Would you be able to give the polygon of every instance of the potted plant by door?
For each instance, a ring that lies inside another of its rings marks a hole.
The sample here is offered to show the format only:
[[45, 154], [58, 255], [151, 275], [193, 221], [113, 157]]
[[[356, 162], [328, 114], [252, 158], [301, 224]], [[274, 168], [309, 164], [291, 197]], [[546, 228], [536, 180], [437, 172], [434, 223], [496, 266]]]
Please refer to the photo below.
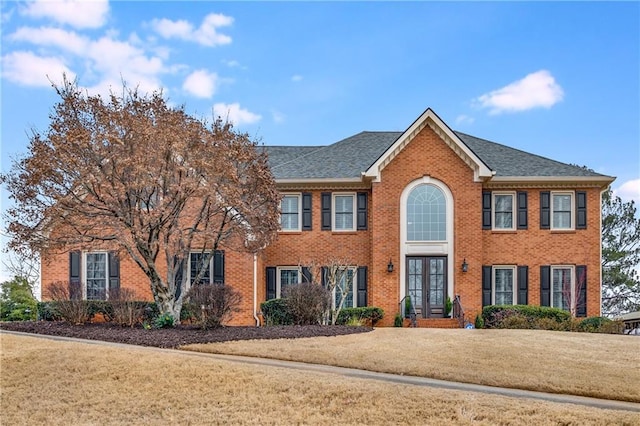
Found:
[[453, 305], [451, 300], [450, 297], [447, 297], [445, 305], [445, 316], [448, 318], [450, 318]]

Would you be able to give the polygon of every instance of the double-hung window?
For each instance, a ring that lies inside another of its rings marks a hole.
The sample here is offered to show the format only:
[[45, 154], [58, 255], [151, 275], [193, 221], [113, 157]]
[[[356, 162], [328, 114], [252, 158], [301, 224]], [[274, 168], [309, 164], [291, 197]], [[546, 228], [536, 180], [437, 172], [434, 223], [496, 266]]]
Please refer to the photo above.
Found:
[[573, 200], [573, 192], [552, 192], [551, 194], [552, 214], [551, 229], [566, 230], [570, 230], [574, 228], [574, 225], [572, 219], [574, 215], [573, 210], [574, 201]]
[[347, 194], [337, 193], [333, 195], [334, 211], [333, 230], [336, 231], [354, 231], [355, 229], [354, 213], [355, 209], [355, 202], [356, 198], [355, 194]]
[[301, 198], [300, 194], [284, 194], [281, 200], [280, 223], [281, 227], [281, 231], [300, 231], [301, 227], [300, 215], [301, 209]]
[[104, 252], [90, 252], [85, 254], [85, 269], [86, 291], [86, 300], [106, 300], [107, 298], [108, 266], [108, 253]]
[[354, 297], [355, 285], [357, 283], [356, 274], [357, 268], [350, 267], [338, 271], [337, 276], [337, 282], [334, 291], [334, 306], [337, 308], [342, 300], [342, 308], [348, 308], [356, 306]]
[[515, 198], [515, 193], [507, 193], [493, 192], [493, 224], [493, 228], [497, 230], [515, 230], [514, 212]]
[[493, 266], [493, 299], [492, 303], [495, 305], [511, 305], [516, 304], [515, 266]]
[[551, 266], [551, 273], [552, 278], [551, 287], [551, 306], [565, 310], [569, 310], [573, 304], [575, 295], [574, 292], [574, 268], [571, 266]]
[[276, 298], [286, 297], [287, 289], [297, 284], [301, 283], [301, 271], [299, 267], [277, 267], [277, 277]]
[[209, 260], [210, 252], [194, 252], [190, 253], [189, 264], [189, 269], [190, 285], [199, 284], [210, 284], [214, 283], [219, 284], [224, 284], [224, 251], [217, 250]]

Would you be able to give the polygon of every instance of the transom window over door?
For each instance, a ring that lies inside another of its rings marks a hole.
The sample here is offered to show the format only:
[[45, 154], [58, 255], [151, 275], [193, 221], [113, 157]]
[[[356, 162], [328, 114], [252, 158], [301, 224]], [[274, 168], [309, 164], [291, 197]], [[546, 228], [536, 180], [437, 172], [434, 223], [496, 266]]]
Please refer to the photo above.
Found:
[[438, 188], [429, 184], [423, 184], [414, 188], [410, 193], [407, 200], [407, 241], [446, 241], [446, 200], [442, 191]]

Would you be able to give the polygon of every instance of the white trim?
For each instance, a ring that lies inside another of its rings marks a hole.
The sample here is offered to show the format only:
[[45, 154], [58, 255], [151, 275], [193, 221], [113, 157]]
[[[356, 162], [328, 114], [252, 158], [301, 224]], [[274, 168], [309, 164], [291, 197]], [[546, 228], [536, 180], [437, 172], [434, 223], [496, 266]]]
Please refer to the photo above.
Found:
[[[491, 200], [492, 230], [497, 231], [512, 231], [516, 230], [517, 209], [516, 200], [517, 195], [515, 191], [491, 191]], [[500, 228], [496, 227], [496, 212], [495, 196], [500, 196], [509, 195], [512, 197], [511, 202], [512, 223], [511, 227], [507, 228]]]
[[550, 301], [549, 306], [563, 309], [563, 306], [554, 306], [554, 270], [561, 269], [570, 269], [570, 286], [571, 296], [568, 302], [568, 311], [571, 312], [576, 303], [576, 276], [575, 265], [550, 265]]
[[[332, 219], [332, 232], [351, 232], [356, 231], [357, 227], [357, 192], [332, 192], [332, 201], [331, 199], [332, 207], [332, 213], [331, 211]], [[352, 228], [346, 229], [336, 229], [336, 214], [337, 212], [335, 199], [339, 196], [348, 196], [352, 197]]]
[[295, 229], [285, 229], [279, 228], [279, 232], [283, 233], [292, 232], [301, 232], [302, 226], [302, 192], [281, 192], [282, 197], [279, 210], [280, 216], [280, 226], [282, 226], [281, 220], [282, 208], [282, 200], [286, 197], [291, 197], [296, 196], [298, 200], [298, 213], [297, 211], [298, 219], [298, 227]]
[[521, 182], [532, 183], [541, 182], [539, 183], [563, 182], [600, 183], [604, 185], [608, 185], [616, 179], [614, 177], [606, 176], [494, 176], [491, 180], [491, 182], [507, 183], [519, 183]]
[[[439, 180], [426, 175], [409, 183], [404, 189], [400, 198], [400, 261], [399, 298], [398, 303], [406, 296], [406, 256], [447, 256], [447, 296], [454, 300], [455, 275], [454, 270], [455, 259], [454, 256], [454, 209], [455, 209], [453, 196], [448, 186]], [[423, 184], [428, 184], [436, 186], [443, 192], [446, 202], [446, 241], [424, 242], [407, 241], [407, 200], [410, 192], [416, 187]]]
[[364, 172], [364, 176], [372, 178], [376, 181], [380, 181], [382, 171], [402, 150], [409, 142], [428, 125], [474, 172], [474, 181], [481, 181], [485, 178], [490, 178], [495, 174], [474, 152], [470, 150], [458, 136], [439, 118], [431, 108], [428, 108], [376, 161]]
[[256, 327], [260, 327], [260, 320], [258, 316], [257, 303], [257, 293], [258, 271], [257, 273], [258, 266], [257, 255], [255, 252], [253, 255], [253, 317], [256, 322]]
[[[550, 191], [550, 230], [559, 231], [571, 231], [575, 230], [576, 212], [576, 200], [575, 191], [569, 190], [561, 190], [557, 191]], [[569, 213], [570, 219], [570, 227], [566, 228], [556, 227], [554, 225], [554, 195], [571, 195], [570, 206], [571, 209]]]
[[299, 184], [297, 183], [303, 184], [326, 183], [336, 184], [337, 183], [358, 183], [362, 182], [362, 177], [355, 177], [353, 178], [287, 178], [275, 179], [276, 184]]
[[496, 270], [500, 269], [507, 270], [512, 270], [512, 303], [509, 303], [513, 305], [517, 304], [517, 267], [514, 265], [492, 265], [491, 291], [492, 305], [496, 305], [496, 292], [495, 288], [496, 282]]
[[302, 283], [302, 270], [300, 266], [277, 266], [276, 269], [276, 298], [282, 298], [281, 291], [281, 271], [292, 271], [294, 270], [298, 272], [298, 284]]

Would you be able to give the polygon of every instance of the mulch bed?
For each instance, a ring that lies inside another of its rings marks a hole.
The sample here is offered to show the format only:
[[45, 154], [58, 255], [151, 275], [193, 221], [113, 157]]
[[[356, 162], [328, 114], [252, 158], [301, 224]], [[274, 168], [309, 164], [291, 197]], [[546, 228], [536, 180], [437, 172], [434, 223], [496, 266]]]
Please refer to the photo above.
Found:
[[29, 321], [25, 322], [6, 322], [0, 323], [0, 329], [5, 330], [37, 334], [72, 337], [76, 338], [166, 348], [175, 348], [182, 345], [197, 343], [208, 343], [241, 340], [293, 338], [346, 335], [371, 331], [371, 327], [315, 325], [305, 326], [234, 327], [223, 327], [207, 330], [192, 326], [178, 326], [174, 328], [154, 329], [145, 329], [141, 327], [122, 327], [107, 323], [95, 323], [83, 325], [73, 325], [63, 322], [41, 321]]

